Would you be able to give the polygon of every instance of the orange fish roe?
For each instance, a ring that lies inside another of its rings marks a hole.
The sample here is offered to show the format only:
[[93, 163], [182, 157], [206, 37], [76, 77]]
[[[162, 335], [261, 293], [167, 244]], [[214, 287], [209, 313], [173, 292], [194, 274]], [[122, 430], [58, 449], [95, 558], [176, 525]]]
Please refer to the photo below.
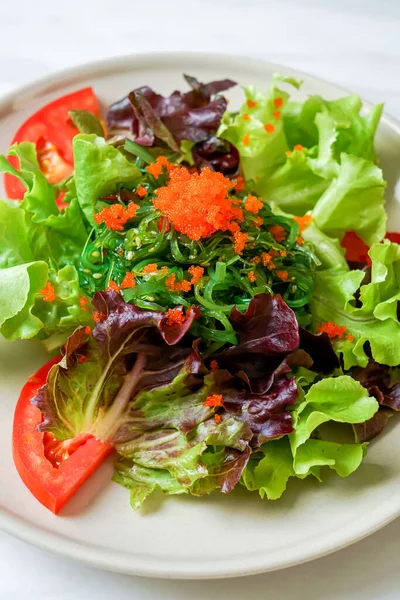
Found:
[[249, 121], [251, 120], [250, 116], [246, 113], [245, 112], [242, 116], [243, 120], [248, 122]]
[[243, 146], [248, 146], [250, 143], [250, 134], [247, 132], [242, 139], [242, 142]]
[[277, 270], [276, 273], [277, 277], [283, 281], [284, 282], [286, 282], [289, 276], [288, 272], [285, 270]]
[[129, 289], [134, 288], [136, 284], [136, 280], [134, 275], [132, 274], [134, 273], [127, 272], [125, 275], [123, 280], [120, 286], [121, 289]]
[[166, 275], [168, 272], [168, 267], [166, 266], [162, 266], [160, 270], [160, 272], [162, 275]]
[[248, 241], [248, 235], [247, 233], [243, 233], [240, 231], [238, 231], [234, 233], [233, 240], [233, 248], [235, 253], [241, 255], [242, 255], [244, 249], [247, 241]]
[[204, 268], [199, 266], [191, 265], [193, 266], [189, 267], [188, 272], [192, 277], [191, 281], [190, 282], [191, 285], [196, 285], [200, 280], [203, 276], [204, 272]]
[[170, 164], [165, 156], [158, 156], [156, 161], [147, 166], [146, 169], [156, 180], [163, 172], [163, 167], [166, 167], [167, 171], [171, 172], [177, 166]]
[[104, 313], [98, 311], [94, 311], [92, 314], [93, 320], [98, 323], [103, 321], [106, 319], [107, 315]]
[[245, 181], [243, 177], [242, 176], [238, 176], [235, 181], [234, 188], [236, 192], [244, 191], [246, 188]]
[[87, 335], [90, 335], [92, 330], [90, 326], [86, 326], [84, 329], [84, 333]]
[[254, 257], [249, 261], [255, 264], [259, 264], [261, 262], [261, 258], [262, 257], [256, 256]]
[[86, 310], [87, 308], [87, 304], [89, 303], [89, 299], [86, 297], [80, 297], [79, 300], [80, 305], [82, 310]]
[[234, 205], [234, 200], [228, 197], [229, 190], [232, 186], [231, 181], [220, 173], [212, 171], [206, 167], [199, 172], [191, 173], [186, 169], [181, 167], [171, 171], [169, 181], [167, 185], [159, 188], [156, 192], [157, 197], [153, 201], [154, 207], [166, 215], [177, 231], [186, 235], [191, 239], [196, 241], [210, 236], [217, 231], [233, 231], [239, 226], [235, 221], [244, 221], [242, 210]]
[[273, 248], [272, 247], [269, 251], [269, 255], [273, 258], [274, 258], [279, 255], [278, 251], [277, 251]]
[[183, 312], [182, 308], [172, 308], [174, 309], [170, 309], [165, 313], [168, 317], [166, 322], [168, 326], [180, 325], [187, 321], [187, 317]]
[[43, 289], [42, 288], [41, 293], [45, 302], [52, 302], [56, 299], [55, 290], [54, 286], [49, 282], [47, 282]]
[[298, 224], [299, 230], [300, 234], [301, 233], [309, 226], [313, 219], [314, 218], [310, 215], [304, 215], [303, 217], [295, 216], [293, 217], [294, 221]]
[[258, 103], [257, 102], [250, 99], [248, 99], [246, 103], [249, 108], [253, 108], [257, 107]]
[[253, 222], [255, 226], [259, 228], [263, 224], [264, 220], [260, 217], [257, 217]]
[[118, 293], [120, 292], [120, 288], [116, 282], [112, 280], [109, 280], [108, 285], [108, 286], [106, 289], [107, 293], [109, 291], [113, 291]]
[[148, 264], [143, 267], [142, 272], [148, 274], [156, 273], [158, 268], [157, 264], [155, 263], [150, 263], [152, 264]]
[[186, 292], [190, 291], [191, 287], [191, 283], [189, 281], [185, 280], [181, 282], [177, 282], [176, 279], [176, 275], [171, 273], [170, 277], [167, 278], [165, 282], [166, 288], [170, 291], [182, 292], [180, 291]]
[[279, 111], [274, 111], [273, 114], [273, 116], [275, 120], [279, 120], [281, 116], [281, 112]]
[[264, 128], [267, 133], [273, 133], [275, 130], [275, 126], [273, 124], [269, 123], [268, 123], [264, 125]]
[[302, 237], [300, 236], [299, 235], [296, 239], [296, 243], [299, 245], [303, 245], [304, 243], [304, 241]]
[[323, 322], [319, 328], [316, 330], [320, 333], [324, 333], [323, 332], [327, 333], [330, 338], [337, 338], [341, 339], [343, 335], [346, 331], [346, 327], [344, 326], [340, 326], [332, 322]]
[[305, 148], [300, 144], [296, 144], [293, 149], [296, 151], [301, 151]]
[[114, 204], [101, 210], [99, 213], [94, 214], [94, 219], [97, 225], [104, 223], [109, 230], [122, 231], [126, 222], [135, 217], [139, 206], [132, 202], [125, 206], [121, 204]]
[[278, 109], [282, 107], [283, 105], [283, 98], [281, 97], [276, 97], [273, 102], [276, 109]]
[[264, 252], [261, 254], [261, 258], [263, 265], [263, 266], [267, 266], [271, 261], [272, 260], [272, 256], [268, 253]]
[[252, 282], [252, 283], [256, 281], [257, 277], [257, 275], [253, 272], [255, 271], [250, 271], [247, 276], [250, 282]]
[[354, 341], [354, 337], [351, 333], [347, 335], [346, 338], [347, 341], [352, 342]]
[[137, 188], [136, 193], [140, 198], [144, 198], [147, 194], [147, 189], [142, 185], [141, 185]]
[[257, 197], [252, 195], [248, 195], [245, 201], [245, 207], [247, 211], [256, 214], [260, 211], [263, 206], [263, 204]]
[[210, 363], [210, 368], [212, 372], [213, 372], [219, 369], [219, 366], [217, 361], [216, 360], [212, 360]]
[[220, 394], [215, 394], [208, 396], [204, 402], [203, 401], [203, 406], [212, 407], [221, 407], [223, 404], [223, 396]]
[[216, 424], [220, 424], [222, 419], [221, 415], [217, 414], [214, 415], [214, 420]]
[[289, 157], [290, 156], [292, 155], [292, 151], [287, 151], [286, 150], [285, 155]]
[[269, 228], [270, 232], [278, 243], [283, 242], [286, 238], [286, 231], [283, 226], [279, 225], [274, 225]]
[[273, 270], [275, 268], [275, 264], [271, 261], [267, 266], [267, 267], [269, 270]]
[[280, 256], [284, 257], [287, 256], [287, 252], [285, 250], [281, 250], [283, 251], [280, 251]]

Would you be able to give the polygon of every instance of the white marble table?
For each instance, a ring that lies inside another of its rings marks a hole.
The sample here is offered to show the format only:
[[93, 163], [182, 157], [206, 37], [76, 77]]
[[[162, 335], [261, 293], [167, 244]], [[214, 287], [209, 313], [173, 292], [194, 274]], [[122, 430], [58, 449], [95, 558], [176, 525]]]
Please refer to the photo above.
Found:
[[[67, 2], [22, 0], [11, 2], [2, 1], [0, 21], [0, 94], [58, 69], [96, 59], [127, 53], [172, 50], [215, 51], [253, 56], [289, 65], [334, 81], [372, 101], [385, 101], [387, 110], [400, 119], [400, 3], [396, 0], [212, 0], [156, 0], [146, 2], [135, 0], [71, 0]], [[100, 572], [45, 553], [0, 533], [0, 600], [107, 600], [111, 598], [147, 600], [237, 600], [244, 597], [248, 600], [271, 598], [275, 600], [393, 600], [399, 598], [400, 580], [399, 559], [400, 519], [369, 538], [335, 554], [295, 568], [256, 577], [214, 582], [180, 582], [149, 580]]]

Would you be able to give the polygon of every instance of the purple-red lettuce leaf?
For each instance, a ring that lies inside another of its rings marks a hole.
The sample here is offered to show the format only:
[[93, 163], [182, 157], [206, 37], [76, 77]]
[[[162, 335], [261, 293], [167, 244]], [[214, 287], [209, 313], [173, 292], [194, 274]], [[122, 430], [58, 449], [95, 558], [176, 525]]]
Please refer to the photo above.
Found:
[[235, 146], [226, 140], [212, 136], [205, 140], [197, 143], [191, 149], [194, 162], [198, 170], [207, 167], [211, 170], [219, 172], [228, 177], [235, 177], [239, 172], [239, 168], [240, 158], [239, 153]]
[[150, 146], [154, 144], [156, 138], [161, 139], [174, 149], [179, 141], [186, 140], [197, 142], [205, 140], [216, 132], [220, 124], [222, 116], [226, 109], [226, 100], [218, 94], [234, 86], [235, 82], [228, 80], [217, 81], [206, 84], [202, 84], [192, 77], [184, 76], [192, 88], [189, 92], [183, 93], [176, 91], [167, 97], [162, 96], [146, 86], [135, 89], [128, 96], [110, 106], [107, 115], [107, 124], [111, 133], [122, 132], [139, 144]]
[[[41, 388], [32, 402], [42, 411], [44, 418], [39, 427], [40, 431], [50, 431], [60, 440], [70, 439], [81, 433], [89, 433], [105, 441], [111, 440], [127, 417], [131, 396], [150, 381], [154, 385], [157, 379], [163, 383], [179, 371], [184, 359], [185, 351], [169, 352], [168, 342], [177, 344], [188, 330], [185, 323], [179, 333], [175, 328], [171, 332], [163, 313], [142, 310], [126, 302], [116, 292], [97, 292], [92, 301], [94, 308], [103, 317], [86, 341], [83, 328], [75, 332], [67, 342], [65, 353], [61, 361], [50, 369], [46, 385]], [[198, 370], [198, 358], [195, 363]]]

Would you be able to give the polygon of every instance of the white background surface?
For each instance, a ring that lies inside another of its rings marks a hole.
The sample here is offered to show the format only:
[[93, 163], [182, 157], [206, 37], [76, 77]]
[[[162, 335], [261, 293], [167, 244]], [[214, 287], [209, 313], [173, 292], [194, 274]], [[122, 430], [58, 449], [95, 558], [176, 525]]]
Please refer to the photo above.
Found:
[[[333, 81], [357, 92], [371, 101], [385, 101], [387, 110], [400, 119], [400, 2], [396, 0], [156, 0], [117, 0], [70, 0], [66, 3], [55, 0], [22, 0], [11, 2], [2, 0], [1, 5], [0, 56], [0, 93], [62, 68], [88, 61], [128, 53], [170, 50], [216, 51], [252, 56], [286, 64]], [[104, 600], [109, 598], [144, 600], [236, 600], [240, 599], [309, 600], [385, 600], [398, 599], [400, 586], [399, 554], [400, 524], [399, 520], [370, 538], [336, 554], [295, 568], [256, 577], [214, 582], [180, 582], [148, 580], [100, 572], [39, 551], [0, 533], [0, 600]]]

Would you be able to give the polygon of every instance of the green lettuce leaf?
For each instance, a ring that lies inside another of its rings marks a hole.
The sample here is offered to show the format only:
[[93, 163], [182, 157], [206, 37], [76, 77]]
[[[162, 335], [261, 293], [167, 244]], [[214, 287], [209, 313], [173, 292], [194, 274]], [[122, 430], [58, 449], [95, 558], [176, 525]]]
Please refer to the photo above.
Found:
[[80, 134], [75, 137], [73, 142], [75, 173], [75, 182], [77, 195], [81, 208], [89, 222], [94, 225], [93, 215], [95, 211], [95, 206], [101, 197], [116, 192], [122, 187], [132, 187], [141, 176], [139, 169], [131, 162], [116, 148], [108, 144], [104, 139], [93, 134]]
[[[365, 274], [361, 271], [345, 271], [341, 269], [327, 269], [316, 274], [315, 286], [310, 306], [314, 328], [318, 328], [322, 322], [332, 322], [347, 328], [347, 332], [353, 336], [352, 342], [345, 339], [334, 341], [335, 350], [343, 355], [345, 368], [348, 369], [355, 365], [364, 366], [368, 363], [368, 356], [365, 351], [365, 343], [369, 342], [373, 358], [379, 363], [396, 367], [400, 362], [400, 325], [397, 315], [397, 303], [399, 299], [400, 254], [398, 245], [386, 240], [382, 244], [373, 244], [369, 253], [372, 261], [371, 282], [365, 285], [361, 285]], [[361, 305], [356, 306], [355, 295], [358, 289]]]

